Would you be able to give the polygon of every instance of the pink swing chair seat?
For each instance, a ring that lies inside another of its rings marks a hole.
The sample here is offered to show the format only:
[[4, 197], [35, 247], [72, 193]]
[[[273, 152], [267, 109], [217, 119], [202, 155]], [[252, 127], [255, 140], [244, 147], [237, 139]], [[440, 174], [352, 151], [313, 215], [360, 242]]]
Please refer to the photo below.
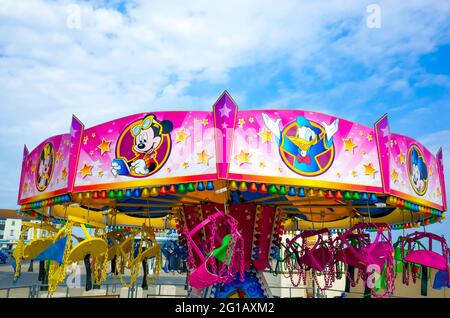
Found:
[[[448, 270], [448, 249], [446, 241], [444, 238], [432, 233], [424, 232], [415, 232], [403, 238], [401, 250], [402, 248], [403, 261], [416, 264], [435, 269], [442, 271]], [[413, 244], [424, 238], [429, 240], [429, 249], [414, 249]], [[442, 247], [442, 255], [432, 250], [432, 242], [435, 241], [440, 243]], [[408, 251], [405, 251], [405, 247], [408, 247]]]
[[[189, 244], [192, 248], [192, 252], [195, 252], [201, 262], [200, 266], [193, 269], [188, 278], [189, 285], [194, 288], [201, 289], [218, 283], [222, 283], [226, 282], [234, 277], [234, 273], [229, 273], [236, 268], [235, 264], [228, 264], [228, 272], [217, 274], [209, 270], [215, 267], [216, 259], [212, 250], [206, 258], [203, 253], [195, 242], [192, 237], [202, 228], [219, 218], [224, 218], [224, 222], [229, 226], [230, 226], [235, 246], [238, 242], [242, 243], [242, 237], [235, 226], [233, 226], [230, 219], [234, 219], [230, 216], [225, 215], [224, 213], [219, 211], [207, 217], [207, 219], [197, 225], [190, 231], [185, 227], [185, 234]], [[216, 231], [214, 238], [219, 244], [223, 241], [222, 240]], [[211, 224], [214, 228], [215, 223]], [[240, 252], [244, 252], [242, 248]]]

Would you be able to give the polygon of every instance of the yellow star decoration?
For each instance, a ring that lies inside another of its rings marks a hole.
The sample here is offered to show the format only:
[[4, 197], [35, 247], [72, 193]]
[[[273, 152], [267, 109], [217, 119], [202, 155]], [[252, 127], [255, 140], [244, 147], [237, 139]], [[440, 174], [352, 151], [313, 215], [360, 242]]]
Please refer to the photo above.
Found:
[[264, 168], [266, 166], [264, 162], [260, 162], [259, 165], [259, 167]]
[[343, 139], [345, 151], [351, 151], [352, 153], [354, 152], [354, 148], [358, 146], [352, 141], [352, 138], [346, 138], [348, 139]]
[[185, 169], [189, 167], [189, 163], [187, 162], [183, 162], [182, 165], [184, 169], [185, 167]]
[[236, 160], [237, 158], [238, 164], [239, 166], [245, 163], [250, 163], [249, 159], [250, 153], [246, 153], [242, 150], [241, 149], [240, 153], [235, 156]]
[[249, 120], [250, 123], [253, 123], [254, 122], [254, 118], [252, 117], [250, 117]]
[[373, 167], [372, 163], [367, 164], [369, 165], [363, 165], [364, 167], [365, 172], [363, 172], [367, 175], [371, 175], [373, 179], [375, 177], [375, 173], [378, 171]]
[[351, 172], [353, 177], [356, 177], [357, 176], [357, 172], [353, 170], [352, 172]]
[[94, 131], [91, 135], [92, 138], [95, 138], [96, 137], [96, 133]]
[[166, 170], [169, 174], [171, 172], [171, 168], [167, 168]]
[[442, 196], [439, 186], [436, 191], [438, 197], [441, 197], [441, 194]]
[[94, 155], [94, 151], [92, 149], [89, 153], [91, 156]]
[[176, 132], [176, 143], [183, 142], [185, 145], [187, 139], [190, 135], [184, 128]]
[[280, 167], [279, 166], [278, 170], [281, 174], [283, 171], [284, 170]]
[[62, 154], [58, 149], [58, 152], [56, 154], [56, 163], [58, 163], [60, 161]]
[[336, 175], [339, 179], [341, 176], [341, 175], [338, 171], [338, 173], [336, 173]]
[[68, 175], [67, 170], [65, 166], [61, 172], [61, 179], [65, 180], [67, 177], [67, 173]]
[[363, 131], [359, 131], [359, 136], [363, 136]]
[[103, 177], [104, 173], [101, 169], [99, 172], [98, 170], [98, 177], [101, 177], [99, 178]]
[[83, 143], [86, 145], [89, 139], [88, 135], [87, 137], [86, 135], [83, 139]]
[[202, 163], [206, 165], [209, 165], [209, 161], [210, 157], [206, 152], [207, 151], [203, 150], [201, 151], [203, 152], [195, 154], [197, 155], [197, 163]]
[[92, 165], [88, 165], [85, 163], [83, 167], [80, 171], [81, 174], [83, 178], [87, 176], [88, 175], [92, 175], [92, 167], [93, 167]]
[[361, 154], [364, 155], [366, 154], [366, 152], [363, 148], [363, 150], [361, 150]]
[[246, 123], [244, 118], [240, 118], [238, 121], [239, 126], [242, 128], [243, 124], [244, 126], [245, 124]]
[[398, 155], [400, 163], [404, 165], [405, 163], [405, 155], [402, 153], [401, 153]]
[[391, 177], [394, 182], [397, 182], [398, 180], [398, 174], [396, 170], [395, 170], [391, 173]]
[[372, 141], [373, 138], [371, 134], [368, 134], [370, 135], [366, 135], [368, 136], [366, 137], [368, 141]]
[[204, 118], [206, 119], [202, 119], [202, 122], [203, 126], [207, 126], [209, 122], [208, 119]]
[[27, 192], [28, 188], [28, 183], [24, 183], [23, 188], [23, 192]]
[[272, 140], [272, 135], [271, 131], [270, 131], [265, 128], [263, 130], [258, 133], [258, 134], [262, 140], [262, 142], [263, 144], [267, 142], [271, 142]]
[[101, 144], [97, 146], [101, 151], [101, 155], [102, 155], [106, 152], [110, 152], [110, 145], [112, 141], [110, 140], [108, 141], [103, 138], [102, 137], [102, 141]]
[[33, 174], [35, 170], [35, 166], [33, 163], [30, 168], [30, 169]]

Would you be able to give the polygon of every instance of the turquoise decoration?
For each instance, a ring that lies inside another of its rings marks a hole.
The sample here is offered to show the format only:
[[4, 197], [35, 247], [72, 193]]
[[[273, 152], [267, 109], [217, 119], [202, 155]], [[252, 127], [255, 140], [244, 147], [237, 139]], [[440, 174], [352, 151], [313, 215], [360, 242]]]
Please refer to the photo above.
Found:
[[203, 182], [198, 182], [197, 186], [197, 190], [199, 191], [203, 191], [205, 190], [205, 186], [204, 186]]
[[133, 191], [133, 196], [136, 197], [140, 197], [141, 195], [141, 190], [137, 188]]
[[296, 196], [296, 194], [295, 187], [290, 187], [288, 192], [288, 196]]
[[305, 197], [305, 192], [304, 188], [299, 188], [298, 193], [298, 197]]
[[206, 186], [206, 190], [210, 191], [213, 190], [214, 190], [214, 185], [212, 181], [208, 181]]

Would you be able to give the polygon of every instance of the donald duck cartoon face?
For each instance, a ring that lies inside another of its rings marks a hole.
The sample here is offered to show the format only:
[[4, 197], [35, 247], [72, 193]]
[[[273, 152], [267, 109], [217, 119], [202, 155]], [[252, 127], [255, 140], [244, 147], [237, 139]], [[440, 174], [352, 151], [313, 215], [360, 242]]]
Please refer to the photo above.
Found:
[[335, 119], [330, 125], [324, 122], [318, 123], [309, 120], [303, 116], [298, 116], [294, 122], [289, 123], [283, 128], [280, 127], [281, 117], [273, 121], [267, 114], [263, 113], [262, 116], [266, 127], [272, 132], [279, 146], [281, 156], [286, 165], [294, 171], [299, 174], [307, 176], [313, 176], [318, 175], [326, 171], [332, 164], [334, 157], [333, 137], [338, 130], [339, 119]]
[[312, 146], [318, 143], [319, 137], [318, 133], [320, 134], [320, 132], [317, 132], [311, 126], [309, 123], [305, 123], [302, 119], [299, 123], [304, 125], [297, 128], [295, 136], [288, 136], [289, 139], [303, 152], [305, 152], [309, 150], [311, 146]]

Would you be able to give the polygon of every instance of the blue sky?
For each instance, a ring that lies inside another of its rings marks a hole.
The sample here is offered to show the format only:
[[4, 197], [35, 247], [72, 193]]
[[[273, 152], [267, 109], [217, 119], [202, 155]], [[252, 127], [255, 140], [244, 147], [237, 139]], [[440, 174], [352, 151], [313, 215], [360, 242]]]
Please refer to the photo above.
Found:
[[[89, 126], [134, 113], [152, 110], [197, 109], [208, 110], [223, 90], [227, 89], [235, 99], [241, 109], [258, 108], [287, 108], [310, 109], [338, 116], [370, 126], [385, 113], [389, 113], [391, 130], [417, 139], [434, 152], [443, 146], [447, 189], [450, 189], [450, 68], [450, 2], [425, 0], [406, 1], [278, 1], [205, 1], [76, 1], [0, 0], [0, 148], [2, 152], [0, 159], [0, 200], [2, 208], [15, 208], [23, 143], [31, 149], [48, 136], [67, 132], [72, 112]], [[367, 5], [376, 3], [381, 11], [381, 28], [367, 28]], [[433, 225], [430, 229], [438, 233], [450, 233], [449, 221], [441, 225]], [[79, 9], [79, 27], [73, 28], [74, 7]]]

